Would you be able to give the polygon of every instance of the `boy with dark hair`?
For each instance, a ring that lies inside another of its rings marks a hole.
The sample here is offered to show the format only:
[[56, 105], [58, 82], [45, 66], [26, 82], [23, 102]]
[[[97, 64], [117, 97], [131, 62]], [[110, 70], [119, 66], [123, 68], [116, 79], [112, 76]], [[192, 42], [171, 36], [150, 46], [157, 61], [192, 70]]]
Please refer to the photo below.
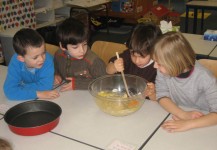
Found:
[[57, 27], [57, 38], [59, 43], [60, 49], [55, 54], [54, 62], [55, 64], [55, 83], [60, 84], [64, 80], [68, 82], [61, 87], [60, 91], [75, 90], [84, 90], [88, 89], [89, 83], [98, 77], [106, 74], [105, 67], [106, 69], [105, 63], [88, 47], [88, 42], [89, 34], [88, 29], [83, 23], [76, 19], [72, 18], [67, 18], [64, 22]]
[[54, 78], [54, 72], [53, 57], [45, 51], [45, 45], [44, 40], [39, 33], [32, 29], [27, 28], [23, 28], [16, 33], [13, 38], [13, 46], [16, 53], [12, 57], [8, 67], [8, 71], [6, 79], [4, 83], [4, 92], [7, 98], [11, 100], [21, 100], [38, 99], [36, 98], [43, 99], [53, 99], [59, 96], [59, 94], [56, 90], [52, 90], [53, 86]]
[[131, 74], [139, 76], [149, 81], [147, 88], [145, 92], [145, 95], [149, 97], [150, 99], [155, 100], [155, 92], [153, 92], [155, 88], [154, 84], [157, 72], [156, 71], [153, 60], [151, 58], [151, 49], [155, 41], [158, 37], [162, 35], [160, 28], [156, 25], [149, 23], [140, 23], [134, 28], [129, 39], [126, 44], [126, 45], [128, 49], [124, 51], [124, 52], [120, 54], [120, 58], [118, 59], [115, 57], [111, 58], [108, 65], [107, 66], [106, 70], [108, 74], [113, 74], [118, 73], [122, 71], [126, 74]]

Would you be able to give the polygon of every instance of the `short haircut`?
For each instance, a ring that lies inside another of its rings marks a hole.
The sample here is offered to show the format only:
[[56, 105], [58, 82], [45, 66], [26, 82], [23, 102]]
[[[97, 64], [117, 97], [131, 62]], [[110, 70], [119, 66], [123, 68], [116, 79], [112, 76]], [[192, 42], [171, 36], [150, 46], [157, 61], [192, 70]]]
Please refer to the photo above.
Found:
[[18, 55], [24, 56], [27, 52], [27, 48], [29, 47], [33, 47], [37, 48], [42, 46], [43, 43], [44, 45], [44, 40], [42, 36], [36, 31], [32, 29], [28, 28], [25, 28], [21, 29], [17, 32], [16, 33], [13, 38], [13, 47], [15, 51]]
[[63, 48], [67, 48], [67, 44], [78, 45], [76, 44], [81, 43], [85, 41], [88, 41], [89, 36], [88, 31], [88, 27], [86, 26], [80, 21], [74, 18], [72, 18], [70, 17], [65, 20], [58, 26], [56, 31], [57, 35], [57, 39], [59, 43], [60, 41]]
[[182, 73], [183, 73], [184, 69], [192, 69], [192, 68], [195, 64], [196, 57], [195, 53], [190, 44], [183, 35], [179, 32], [175, 32], [171, 31], [172, 32], [168, 32], [161, 36], [156, 42], [153, 49], [153, 59], [158, 63], [164, 67], [170, 76], [177, 76]]
[[141, 23], [137, 25], [136, 26], [133, 30], [130, 36], [130, 37], [127, 42], [126, 45], [132, 53], [137, 53], [141, 55], [141, 56], [145, 56], [151, 54], [151, 47], [152, 47], [154, 42], [157, 38], [158, 37], [162, 35], [162, 33], [160, 29], [157, 25], [150, 23]]

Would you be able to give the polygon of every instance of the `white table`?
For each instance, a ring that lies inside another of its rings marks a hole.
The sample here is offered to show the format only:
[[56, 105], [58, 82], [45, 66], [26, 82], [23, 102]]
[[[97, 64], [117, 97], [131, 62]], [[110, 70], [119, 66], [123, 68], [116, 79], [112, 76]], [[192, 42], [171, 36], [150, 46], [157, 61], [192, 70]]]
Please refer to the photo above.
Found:
[[[186, 132], [170, 133], [169, 133], [161, 128], [157, 131], [148, 143], [144, 146], [142, 150], [216, 150], [217, 148], [217, 141], [216, 143], [217, 135], [217, 126], [211, 126], [213, 127], [209, 127], [194, 129]], [[171, 115], [170, 117], [167, 119], [171, 119]]]
[[193, 32], [195, 35], [197, 28], [197, 15], [198, 9], [201, 9], [202, 13], [201, 22], [201, 32], [203, 32], [204, 16], [204, 10], [216, 10], [217, 8], [217, 1], [191, 1], [187, 3], [186, 4], [186, 10], [185, 27], [185, 32], [188, 32], [188, 23], [189, 13], [189, 9], [194, 9], [194, 15], [193, 28]]
[[[2, 115], [0, 114], [0, 134], [0, 138], [4, 138], [11, 142], [14, 150], [39, 150], [44, 149], [51, 150], [59, 150], [63, 149], [64, 150], [70, 150], [74, 149], [81, 150], [92, 150], [97, 149], [87, 145], [74, 141], [58, 135], [48, 132], [42, 135], [34, 136], [23, 136], [17, 135], [10, 131], [7, 124], [5, 122]], [[13, 106], [24, 101], [10, 101], [4, 96], [3, 91], [3, 87], [4, 79], [6, 78], [7, 68], [7, 67], [0, 65], [0, 105], [5, 107], [3, 108], [8, 108]], [[5, 109], [1, 109], [0, 113], [2, 111]]]
[[72, 149], [79, 150], [95, 150], [95, 148], [93, 148], [84, 144], [77, 142], [55, 134], [48, 132], [42, 135], [34, 136], [23, 136], [17, 135], [11, 132], [6, 124], [3, 119], [1, 120], [0, 121], [0, 138], [4, 138], [8, 140], [12, 144], [13, 150], [74, 150]]
[[217, 44], [214, 50], [213, 50], [209, 56], [209, 57], [216, 58], [217, 58]]
[[203, 35], [192, 34], [186, 33], [182, 33], [187, 40], [188, 40], [196, 54], [203, 55], [208, 57], [209, 55], [215, 47], [217, 44], [217, 42], [215, 41], [208, 41], [203, 39]]
[[[122, 117], [114, 117], [102, 112], [96, 105], [92, 97], [88, 91], [69, 91], [67, 92], [63, 92], [59, 98], [52, 101], [61, 106], [62, 110], [62, 114], [58, 126], [50, 132], [41, 135], [29, 137], [21, 136], [15, 134], [11, 132], [6, 124], [2, 118], [0, 121], [0, 136], [6, 138], [14, 144], [15, 150], [29, 150], [31, 146], [36, 150], [41, 149], [42, 145], [47, 149], [57, 150], [62, 149], [83, 149], [81, 150], [90, 149], [104, 149], [115, 140], [117, 140], [133, 145], [137, 149], [143, 146], [143, 144], [149, 137], [153, 133], [168, 114], [168, 113], [159, 106], [158, 103], [146, 100], [142, 108], [135, 113], [128, 116]], [[4, 104], [10, 107], [21, 102], [10, 101], [4, 96], [2, 86], [6, 75], [7, 67], [0, 66], [1, 73], [0, 80], [0, 93], [1, 95], [0, 100], [0, 104]]]
[[60, 98], [54, 101], [57, 103], [63, 108], [63, 112], [61, 118], [60, 124], [53, 130], [53, 132], [88, 143], [104, 149], [113, 141], [116, 139], [132, 144], [139, 148], [143, 143], [152, 133], [157, 127], [161, 123], [168, 113], [163, 110], [156, 102], [149, 101], [147, 100], [139, 111], [135, 113], [128, 116], [122, 117], [117, 117], [111, 116], [102, 112], [96, 105], [93, 99], [90, 94], [86, 91], [72, 91], [63, 93]]
[[[185, 132], [173, 133], [167, 133], [164, 129], [158, 128], [160, 124], [168, 115], [157, 103], [147, 100], [139, 111], [128, 116], [122, 117], [114, 117], [106, 114], [99, 110], [88, 91], [68, 91], [61, 94], [59, 98], [53, 101], [60, 105], [63, 111], [58, 126], [51, 131], [41, 135], [35, 136], [22, 136], [12, 133], [0, 114], [0, 137], [3, 137], [9, 140], [13, 144], [14, 150], [36, 150], [47, 149], [58, 150], [62, 149], [66, 150], [70, 150], [74, 149], [79, 150], [100, 150], [104, 149], [114, 140], [118, 140], [133, 145], [140, 150], [184, 150], [182, 149], [191, 150], [202, 150], [206, 149], [211, 150], [215, 150], [217, 146], [217, 126], [196, 129]], [[0, 69], [1, 73], [0, 78], [0, 104], [11, 106], [17, 103], [7, 100], [3, 93], [2, 88], [3, 80], [5, 79], [7, 68], [0, 65]]]
[[[9, 107], [11, 107], [20, 102], [16, 102], [8, 101], [4, 94], [3, 89], [4, 79], [5, 81], [7, 71], [7, 67], [5, 66], [0, 65], [0, 104], [5, 104]], [[1, 115], [1, 110], [0, 113]]]

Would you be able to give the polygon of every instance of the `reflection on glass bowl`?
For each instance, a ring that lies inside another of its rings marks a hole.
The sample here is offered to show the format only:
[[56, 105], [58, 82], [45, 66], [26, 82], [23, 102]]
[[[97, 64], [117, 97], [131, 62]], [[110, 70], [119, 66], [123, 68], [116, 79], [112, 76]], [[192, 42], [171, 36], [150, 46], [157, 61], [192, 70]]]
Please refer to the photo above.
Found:
[[133, 75], [125, 74], [126, 81], [128, 86], [131, 97], [127, 97], [126, 91], [121, 75], [117, 74], [113, 75], [108, 75], [100, 77], [95, 80], [89, 85], [88, 89], [91, 95], [93, 96], [96, 103], [99, 108], [104, 112], [114, 116], [123, 116], [128, 115], [135, 112], [140, 109], [144, 102], [145, 98], [143, 94], [146, 86], [146, 82], [143, 78]]

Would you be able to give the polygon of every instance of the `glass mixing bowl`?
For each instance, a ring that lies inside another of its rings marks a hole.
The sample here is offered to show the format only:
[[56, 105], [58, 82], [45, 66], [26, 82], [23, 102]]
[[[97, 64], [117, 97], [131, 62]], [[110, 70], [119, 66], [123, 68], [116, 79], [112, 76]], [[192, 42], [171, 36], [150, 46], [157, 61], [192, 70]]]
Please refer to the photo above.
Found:
[[93, 96], [96, 103], [99, 108], [104, 112], [114, 116], [123, 116], [128, 115], [135, 112], [140, 109], [143, 104], [145, 99], [144, 92], [144, 91], [146, 87], [146, 80], [140, 77], [133, 75], [125, 74], [126, 81], [128, 86], [129, 92], [131, 96], [129, 97], [127, 96], [123, 80], [121, 75], [120, 74], [117, 74], [113, 75], [107, 75], [100, 77], [96, 79], [89, 85], [88, 89], [91, 95]]

